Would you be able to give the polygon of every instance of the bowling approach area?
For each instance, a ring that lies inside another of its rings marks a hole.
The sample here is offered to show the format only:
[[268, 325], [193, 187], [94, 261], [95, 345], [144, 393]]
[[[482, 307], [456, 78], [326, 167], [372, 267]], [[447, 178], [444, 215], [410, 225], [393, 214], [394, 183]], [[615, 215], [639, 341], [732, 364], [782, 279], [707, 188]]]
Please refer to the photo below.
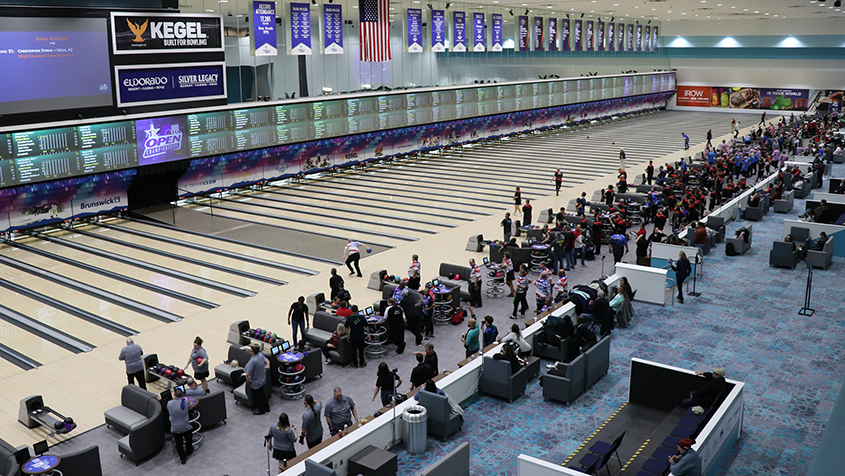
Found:
[[[180, 467], [171, 445], [140, 467], [118, 457], [117, 433], [104, 427], [103, 412], [120, 404], [121, 389], [126, 382], [124, 365], [116, 359], [128, 336], [163, 363], [185, 365], [195, 336], [203, 337], [212, 368], [227, 359], [227, 337], [231, 323], [247, 319], [254, 328], [272, 329], [281, 338], [292, 339], [286, 311], [297, 297], [328, 291], [329, 269], [337, 268], [352, 296], [352, 302], [363, 308], [381, 296], [366, 287], [369, 273], [381, 269], [403, 276], [413, 254], [419, 254], [424, 282], [435, 276], [440, 262], [461, 264], [482, 255], [463, 250], [468, 236], [482, 233], [486, 239], [501, 239], [500, 221], [506, 211], [513, 212], [512, 191], [519, 185], [523, 198], [533, 201], [535, 222], [541, 209], [565, 207], [570, 200], [615, 182], [619, 147], [625, 147], [629, 177], [641, 173], [650, 159], [656, 167], [688, 155], [676, 131], [713, 131], [715, 141], [727, 137], [731, 126], [722, 114], [663, 112], [572, 130], [560, 130], [338, 171], [334, 173], [194, 198], [163, 207], [102, 218], [64, 228], [29, 230], [0, 245], [0, 306], [2, 337], [0, 354], [0, 415], [7, 423], [0, 426], [0, 438], [17, 446], [46, 440], [59, 453], [99, 443], [104, 474], [169, 474]], [[260, 437], [284, 410], [299, 427], [303, 401], [283, 401], [275, 389], [271, 399], [272, 414], [255, 418], [247, 408], [235, 406], [228, 387], [212, 382], [212, 389], [225, 389], [230, 429], [211, 429], [189, 464], [212, 471], [215, 457], [207, 448], [232, 447], [224, 460], [250, 461], [243, 466], [203, 474], [264, 474], [266, 458]], [[371, 415], [378, 405], [370, 402], [376, 366], [361, 369], [326, 366], [320, 379], [306, 383], [306, 392], [325, 402], [338, 382], [357, 403], [359, 416]], [[49, 407], [73, 418], [77, 426], [70, 434], [50, 436], [45, 428], [29, 429], [15, 422], [21, 399], [38, 394]], [[448, 326], [434, 340], [442, 369], [454, 369], [463, 356], [460, 337], [465, 328]], [[362, 258], [363, 278], [351, 277], [342, 262], [343, 246], [352, 237], [373, 251]], [[486, 298], [484, 313], [493, 312], [502, 334], [509, 327], [504, 304]], [[415, 363], [410, 353], [398, 356], [390, 351], [384, 359], [407, 377]], [[600, 275], [598, 260], [575, 275], [576, 282], [592, 280]], [[552, 176], [559, 167], [564, 173], [564, 189], [555, 197]], [[249, 439], [232, 446], [215, 440], [215, 433]], [[148, 389], [157, 393], [167, 388], [160, 382], [151, 382]]]

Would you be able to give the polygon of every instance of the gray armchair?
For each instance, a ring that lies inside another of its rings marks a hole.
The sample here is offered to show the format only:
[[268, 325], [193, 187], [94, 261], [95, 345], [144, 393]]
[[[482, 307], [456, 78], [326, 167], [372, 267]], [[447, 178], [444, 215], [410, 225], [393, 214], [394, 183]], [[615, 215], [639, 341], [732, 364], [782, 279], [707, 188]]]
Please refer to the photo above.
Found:
[[433, 434], [444, 439], [461, 430], [463, 422], [463, 416], [451, 413], [448, 397], [422, 390], [418, 392], [420, 406], [421, 405], [427, 409], [428, 417], [428, 433]]
[[525, 368], [520, 369], [517, 373], [511, 374], [511, 367], [510, 362], [503, 360], [496, 360], [491, 357], [485, 356], [483, 363], [480, 387], [481, 392], [506, 399], [511, 402], [525, 392], [527, 381], [529, 378], [529, 370]]
[[196, 408], [200, 415], [198, 421], [203, 429], [209, 428], [221, 422], [226, 423], [227, 415], [227, 411], [225, 399], [225, 392], [222, 390], [217, 390], [205, 395], [197, 398], [198, 402]]
[[790, 191], [784, 194], [782, 199], [774, 199], [774, 212], [779, 213], [788, 213], [792, 210], [794, 202], [794, 191]]
[[[235, 389], [234, 393], [234, 397], [236, 404], [242, 403], [251, 408], [255, 408], [255, 404], [253, 400], [253, 390], [246, 384]], [[269, 402], [272, 390], [272, 381], [273, 377], [272, 368], [266, 370], [266, 381], [264, 386], [262, 389]]]
[[533, 334], [532, 350], [532, 354], [538, 357], [555, 361], [564, 361], [568, 360], [568, 352], [569, 338], [562, 339], [558, 346], [554, 346], [547, 344], [540, 343], [539, 340], [540, 332]]
[[542, 376], [540, 382], [543, 389], [543, 397], [549, 399], [569, 404], [573, 401], [585, 391], [585, 370], [586, 358], [583, 353], [573, 360], [568, 364], [558, 363], [557, 369]]
[[104, 414], [106, 424], [125, 434], [130, 432], [130, 428], [137, 423], [147, 421], [153, 414], [155, 409], [161, 410], [161, 406], [157, 399], [157, 395], [133, 385], [127, 385], [123, 387], [121, 395], [121, 405], [108, 410]]
[[733, 251], [733, 254], [742, 255], [750, 249], [752, 242], [752, 228], [750, 225], [746, 228], [748, 231], [747, 241], [743, 239], [736, 237], [726, 239], [726, 253], [730, 254], [728, 250], [730, 247]]
[[761, 203], [759, 207], [752, 207], [750, 206], [746, 208], [745, 215], [745, 220], [756, 221], [761, 221], [764, 214], [765, 214], [764, 210], [762, 206], [762, 198]]
[[808, 250], [806, 259], [809, 266], [824, 268], [825, 270], [831, 263], [833, 255], [834, 239], [836, 237], [830, 236], [824, 246], [822, 251]]
[[222, 381], [236, 388], [243, 384], [245, 380], [243, 376], [244, 366], [251, 356], [251, 352], [243, 349], [241, 345], [230, 345], [227, 360], [230, 362], [237, 360], [239, 365], [235, 367], [225, 363], [214, 367], [215, 377], [218, 381]]
[[792, 237], [792, 241], [800, 245], [805, 245], [809, 240], [809, 228], [792, 226], [790, 229], [790, 236]]
[[793, 187], [794, 195], [797, 198], [806, 198], [810, 194], [811, 190], [811, 181], [809, 178], [805, 178], [805, 180], [795, 183]]
[[103, 476], [98, 445], [94, 445], [85, 449], [69, 454], [60, 454], [61, 460], [56, 469], [62, 472], [63, 476]]
[[706, 222], [705, 226], [716, 231], [715, 238], [715, 242], [719, 243], [725, 240], [725, 231], [724, 218], [715, 216], [708, 216]]
[[608, 373], [610, 356], [610, 336], [605, 336], [595, 345], [585, 352], [584, 356], [586, 360], [585, 365], [586, 369], [585, 386], [588, 389], [596, 383]]
[[20, 450], [25, 450], [27, 461], [31, 456], [28, 446], [15, 447], [3, 440], [0, 440], [0, 475], [7, 476], [19, 476], [22, 474], [21, 470], [21, 466], [17, 461], [16, 452]]
[[771, 266], [795, 269], [795, 268], [800, 260], [800, 252], [795, 244], [791, 242], [775, 241], [773, 244], [772, 250], [770, 250], [770, 256], [769, 263]]

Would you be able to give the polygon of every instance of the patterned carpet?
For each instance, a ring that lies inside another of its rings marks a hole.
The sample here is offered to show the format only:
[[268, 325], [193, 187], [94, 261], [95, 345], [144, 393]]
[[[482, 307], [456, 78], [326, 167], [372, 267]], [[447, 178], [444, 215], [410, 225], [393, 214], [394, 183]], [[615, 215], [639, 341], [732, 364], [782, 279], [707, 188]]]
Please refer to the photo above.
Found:
[[[770, 213], [760, 222], [753, 222], [754, 238], [751, 250], [743, 256], [727, 257], [721, 243], [705, 257], [704, 274], [696, 286], [702, 297], [688, 297], [685, 304], [663, 307], [637, 303], [633, 326], [613, 332], [610, 374], [570, 406], [543, 401], [538, 381], [532, 381], [526, 394], [512, 404], [482, 395], [469, 402], [464, 430], [446, 442], [429, 438], [429, 452], [413, 456], [399, 449], [401, 475], [414, 475], [466, 440], [471, 444], [471, 473], [482, 475], [516, 475], [516, 457], [522, 453], [553, 462], [562, 462], [627, 399], [630, 358], [637, 357], [691, 369], [727, 368], [728, 377], [747, 383], [743, 434], [716, 474], [722, 476], [764, 475], [769, 476], [806, 474], [845, 374], [845, 343], [841, 340], [845, 330], [845, 301], [842, 296], [845, 268], [837, 257], [828, 270], [815, 270], [812, 303], [816, 313], [810, 317], [797, 315], [803, 304], [807, 272], [803, 261], [795, 270], [772, 268], [767, 263], [772, 240], [781, 239], [783, 218], [794, 218], [804, 210], [804, 200], [796, 200], [794, 210], [788, 215]], [[751, 222], [741, 221], [728, 224], [727, 235]], [[837, 165], [832, 176], [842, 176], [845, 168]]]

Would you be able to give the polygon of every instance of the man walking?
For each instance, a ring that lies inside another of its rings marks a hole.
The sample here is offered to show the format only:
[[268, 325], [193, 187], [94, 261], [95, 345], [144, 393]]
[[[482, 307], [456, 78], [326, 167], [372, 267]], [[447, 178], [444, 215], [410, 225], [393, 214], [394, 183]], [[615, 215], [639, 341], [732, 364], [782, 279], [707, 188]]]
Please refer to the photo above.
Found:
[[500, 225], [503, 229], [504, 244], [510, 241], [512, 230], [512, 220], [510, 217], [510, 213], [506, 212], [503, 220], [501, 221]]
[[707, 143], [707, 147], [712, 149], [712, 142], [711, 144], [712, 138], [712, 129], [709, 129], [707, 132], [706, 137]]
[[141, 388], [146, 390], [145, 374], [144, 367], [142, 360], [143, 351], [140, 346], [134, 343], [134, 338], [130, 336], [126, 338], [126, 346], [122, 348], [118, 358], [125, 362], [128, 383], [132, 386], [133, 380], [137, 381], [137, 385]]

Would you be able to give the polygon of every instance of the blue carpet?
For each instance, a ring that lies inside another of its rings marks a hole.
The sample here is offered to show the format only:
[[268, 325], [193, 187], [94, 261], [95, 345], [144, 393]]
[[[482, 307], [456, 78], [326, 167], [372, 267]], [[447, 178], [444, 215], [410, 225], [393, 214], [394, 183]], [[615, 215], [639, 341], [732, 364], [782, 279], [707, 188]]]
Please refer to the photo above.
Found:
[[[845, 327], [845, 301], [842, 297], [845, 267], [841, 258], [835, 258], [829, 270], [815, 270], [812, 303], [816, 314], [810, 317], [797, 315], [803, 304], [807, 272], [803, 261], [795, 270], [772, 268], [767, 264], [771, 241], [782, 238], [782, 220], [795, 217], [804, 210], [805, 200], [796, 200], [792, 214], [769, 214], [760, 222], [731, 222], [726, 233], [731, 237], [737, 228], [753, 223], [754, 239], [751, 250], [743, 256], [726, 257], [721, 243], [705, 257], [704, 274], [696, 286], [702, 297], [687, 297], [686, 303], [663, 307], [637, 303], [632, 327], [613, 331], [610, 374], [570, 406], [544, 401], [537, 379], [531, 382], [525, 395], [512, 404], [482, 395], [467, 403], [464, 430], [446, 442], [429, 438], [429, 452], [411, 456], [399, 448], [400, 475], [416, 474], [466, 440], [471, 444], [471, 473], [481, 475], [516, 475], [516, 457], [522, 453], [553, 462], [562, 462], [627, 400], [630, 358], [636, 357], [701, 371], [724, 366], [728, 377], [747, 383], [745, 417], [742, 436], [716, 474], [729, 476], [806, 474], [845, 374], [843, 331]], [[834, 176], [842, 176], [845, 168], [836, 166]]]

